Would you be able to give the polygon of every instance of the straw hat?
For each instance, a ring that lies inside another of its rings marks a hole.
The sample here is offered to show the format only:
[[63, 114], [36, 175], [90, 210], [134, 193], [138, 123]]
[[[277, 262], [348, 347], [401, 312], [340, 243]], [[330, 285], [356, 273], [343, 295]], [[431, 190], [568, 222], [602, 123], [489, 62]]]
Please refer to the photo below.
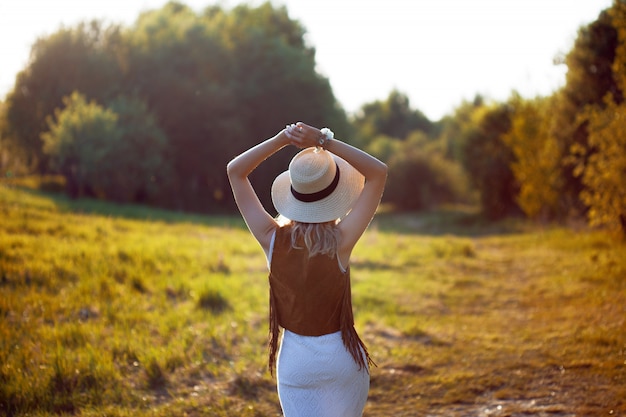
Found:
[[344, 216], [348, 213], [361, 192], [364, 185], [364, 176], [343, 159], [321, 148], [308, 148], [296, 154], [289, 165], [289, 170], [282, 173], [274, 180], [271, 191], [273, 203], [278, 213], [291, 220], [308, 223], [321, 223], [335, 220]]

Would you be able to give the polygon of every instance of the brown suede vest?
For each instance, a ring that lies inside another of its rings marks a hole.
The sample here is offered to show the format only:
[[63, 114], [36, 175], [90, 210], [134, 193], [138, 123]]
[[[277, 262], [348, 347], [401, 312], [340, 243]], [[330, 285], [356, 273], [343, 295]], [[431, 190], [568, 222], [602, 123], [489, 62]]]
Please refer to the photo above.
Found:
[[291, 226], [277, 228], [272, 255], [269, 275], [270, 291], [270, 352], [269, 365], [272, 372], [275, 364], [279, 333], [279, 326], [303, 336], [319, 336], [341, 331], [343, 343], [360, 367], [373, 363], [363, 343], [355, 332], [351, 300], [350, 271], [343, 272], [339, 267], [337, 256], [318, 255], [310, 257], [304, 243], [301, 244], [302, 248], [294, 248], [291, 244]]

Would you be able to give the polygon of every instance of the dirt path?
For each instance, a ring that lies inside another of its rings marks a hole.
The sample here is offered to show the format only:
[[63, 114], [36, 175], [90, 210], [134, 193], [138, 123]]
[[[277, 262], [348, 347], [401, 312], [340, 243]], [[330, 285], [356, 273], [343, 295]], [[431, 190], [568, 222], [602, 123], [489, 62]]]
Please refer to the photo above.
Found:
[[427, 413], [424, 417], [512, 417], [526, 417], [530, 416], [539, 417], [576, 417], [576, 414], [566, 411], [568, 407], [564, 405], [554, 404], [554, 399], [550, 398], [537, 398], [539, 399], [521, 400], [506, 400], [495, 401], [487, 405], [459, 405], [449, 406]]

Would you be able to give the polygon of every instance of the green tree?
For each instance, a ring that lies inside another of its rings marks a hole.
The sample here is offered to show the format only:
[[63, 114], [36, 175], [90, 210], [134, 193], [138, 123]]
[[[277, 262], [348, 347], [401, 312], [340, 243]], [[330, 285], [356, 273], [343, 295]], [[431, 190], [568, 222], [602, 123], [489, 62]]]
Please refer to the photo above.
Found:
[[30, 64], [18, 74], [14, 88], [7, 96], [7, 124], [5, 135], [15, 148], [20, 148], [25, 156], [27, 165], [41, 173], [45, 173], [48, 168], [47, 159], [43, 152], [40, 135], [47, 127], [46, 118], [63, 104], [62, 99], [74, 91], [81, 91], [101, 101], [118, 94], [120, 75], [118, 60], [120, 45], [120, 36], [119, 27], [115, 26], [104, 27], [101, 23], [95, 21], [88, 23], [82, 23], [74, 28], [62, 29], [48, 37], [43, 37], [37, 40], [31, 49]]
[[109, 108], [105, 108], [92, 101], [88, 103], [83, 95], [76, 92], [63, 99], [66, 108], [55, 110], [55, 117], [48, 120], [49, 131], [43, 133], [44, 152], [50, 156], [51, 161], [59, 172], [66, 178], [67, 192], [74, 197], [93, 195], [121, 202], [131, 202], [148, 198], [156, 193], [155, 183], [157, 179], [167, 174], [166, 164], [162, 157], [167, 139], [156, 125], [153, 117], [148, 113], [144, 104], [138, 101], [121, 98], [116, 99]]
[[[436, 124], [431, 123], [422, 113], [411, 109], [407, 97], [394, 90], [385, 102], [378, 101], [364, 105], [355, 121], [360, 133], [360, 140], [367, 151], [387, 163], [389, 167], [389, 179], [383, 200], [400, 210], [417, 210], [430, 209], [442, 204], [468, 201], [469, 189], [461, 164], [448, 156], [447, 143], [440, 137], [436, 137]], [[448, 126], [452, 125], [453, 117], [445, 120]]]
[[120, 96], [109, 103], [108, 108], [117, 115], [117, 127], [120, 132], [119, 141], [109, 141], [111, 159], [107, 161], [106, 168], [99, 171], [98, 184], [103, 190], [107, 198], [120, 202], [133, 202], [154, 203], [160, 192], [170, 186], [172, 170], [166, 154], [168, 142], [167, 137], [158, 124], [156, 119], [142, 100]]
[[602, 105], [589, 105], [581, 117], [588, 125], [589, 136], [586, 148], [582, 146], [575, 149], [583, 156], [579, 161], [586, 161], [578, 166], [585, 187], [580, 196], [589, 209], [588, 216], [591, 225], [599, 225], [607, 227], [626, 237], [626, 104], [623, 99], [623, 93], [626, 89], [626, 2], [616, 1], [608, 13], [613, 26], [617, 32], [618, 40], [615, 59], [612, 66], [612, 79], [618, 89], [605, 94]]
[[[285, 8], [274, 8], [269, 2], [255, 8], [245, 5], [228, 10], [213, 5], [199, 15], [180, 3], [170, 2], [162, 8], [142, 14], [128, 33], [130, 49], [129, 87], [147, 102], [167, 134], [174, 167], [174, 181], [167, 200], [180, 209], [202, 210], [223, 206], [232, 206], [232, 199], [226, 198], [231, 191], [223, 168], [230, 158], [263, 138], [274, 134], [288, 122], [303, 120], [313, 124], [331, 126], [338, 136], [345, 138], [348, 133], [347, 117], [337, 106], [328, 81], [315, 72], [314, 50], [305, 45], [303, 27], [289, 18]], [[290, 155], [282, 154], [254, 174], [254, 183], [267, 188], [279, 169], [284, 169]], [[264, 203], [270, 204], [269, 196], [263, 196]]]
[[421, 111], [412, 109], [408, 98], [406, 95], [394, 89], [389, 95], [385, 101], [377, 101], [363, 105], [358, 113], [355, 117], [353, 123], [358, 127], [360, 139], [363, 144], [367, 144], [377, 137], [381, 135], [402, 140], [405, 140], [413, 131], [419, 131], [429, 134], [433, 128], [433, 124]]
[[[287, 123], [301, 120], [320, 126], [330, 126], [340, 138], [350, 141], [353, 136], [346, 114], [337, 104], [328, 80], [315, 71], [315, 50], [305, 42], [305, 31], [300, 23], [289, 18], [286, 8], [273, 6], [268, 2], [256, 7], [244, 5], [228, 10], [218, 6], [210, 6], [199, 14], [180, 2], [170, 2], [161, 8], [144, 12], [130, 28], [104, 28], [101, 23], [82, 24], [72, 29], [63, 29], [49, 37], [40, 39], [33, 48], [31, 63], [18, 77], [15, 88], [7, 100], [7, 129], [2, 135], [25, 150], [29, 164], [44, 173], [49, 169], [40, 134], [48, 129], [46, 118], [63, 105], [62, 98], [77, 90], [99, 103], [109, 103], [121, 93], [145, 103], [147, 112], [153, 114], [167, 138], [167, 156], [172, 168], [169, 183], [160, 185], [158, 204], [184, 210], [211, 210], [234, 207], [224, 167], [233, 156], [265, 137], [274, 134]], [[290, 158], [286, 151], [254, 174], [252, 181], [267, 186]], [[270, 197], [262, 196], [263, 203], [270, 205]]]
[[370, 143], [364, 148], [367, 152], [373, 155], [382, 161], [388, 162], [395, 155], [402, 152], [403, 146], [403, 142], [391, 137], [380, 135], [371, 140]]
[[626, 237], [626, 103], [618, 104], [608, 95], [606, 107], [602, 109], [595, 107], [589, 108], [586, 116], [589, 124], [589, 132], [588, 145], [594, 149], [583, 168], [582, 181], [586, 187], [581, 194], [582, 200], [589, 206], [588, 216], [591, 226], [605, 226]]
[[44, 145], [43, 150], [50, 158], [51, 162], [58, 172], [66, 178], [67, 190], [72, 197], [78, 197], [94, 193], [93, 187], [96, 183], [102, 161], [109, 160], [107, 141], [118, 141], [121, 135], [117, 127], [117, 116], [113, 111], [105, 109], [93, 102], [88, 103], [80, 93], [74, 93], [70, 96], [63, 99], [64, 109], [55, 111], [55, 117], [48, 120], [49, 130], [41, 135]]
[[568, 68], [565, 86], [555, 94], [550, 135], [555, 138], [561, 156], [557, 159], [562, 161], [559, 193], [562, 207], [568, 208], [575, 213], [581, 213], [586, 209], [579, 197], [584, 187], [577, 165], [584, 165], [589, 154], [580, 154], [579, 149], [588, 149], [588, 125], [582, 115], [588, 105], [604, 106], [603, 96], [611, 92], [617, 100], [621, 100], [621, 93], [612, 75], [612, 66], [618, 41], [616, 32], [608, 12], [603, 10], [597, 20], [586, 26], [580, 28], [573, 48], [567, 55], [564, 61]]
[[[328, 80], [315, 71], [315, 50], [304, 41], [305, 31], [299, 22], [290, 19], [285, 7], [274, 8], [268, 1], [255, 9], [245, 5], [236, 7], [228, 15], [219, 31], [226, 43], [233, 45], [233, 58], [235, 65], [233, 76], [235, 82], [238, 114], [230, 120], [244, 128], [243, 140], [230, 146], [229, 158], [255, 143], [262, 137], [273, 135], [288, 122], [302, 120], [321, 127], [326, 126], [332, 128], [338, 138], [350, 142], [353, 137], [345, 112], [338, 105]], [[276, 174], [285, 169], [292, 154], [288, 149], [259, 168], [251, 178], [259, 189], [269, 189]], [[261, 199], [270, 207], [269, 195]], [[224, 181], [227, 192], [231, 189]]]
[[421, 210], [432, 209], [447, 203], [467, 202], [468, 187], [460, 165], [448, 160], [438, 151], [427, 146], [429, 138], [414, 138], [399, 145], [399, 151], [394, 153], [388, 161], [389, 169], [388, 183], [384, 196], [384, 202], [389, 203], [397, 210]]
[[506, 104], [498, 104], [491, 106], [484, 106], [474, 113], [473, 127], [467, 130], [463, 139], [463, 161], [470, 180], [479, 192], [482, 211], [489, 219], [498, 219], [519, 212], [519, 207], [516, 200], [519, 189], [511, 168], [514, 158], [512, 151], [503, 140], [503, 136], [511, 129], [511, 108]]
[[445, 151], [446, 158], [456, 161], [462, 164], [465, 146], [464, 141], [467, 137], [469, 132], [474, 126], [476, 112], [486, 105], [484, 98], [479, 94], [471, 101], [463, 101], [454, 111], [451, 115], [447, 115], [437, 123], [439, 132], [438, 136], [438, 140]]
[[237, 109], [232, 78], [232, 60], [218, 38], [194, 11], [184, 5], [170, 2], [160, 9], [144, 12], [126, 34], [129, 50], [129, 69], [126, 80], [129, 89], [146, 102], [168, 137], [168, 151], [173, 167], [171, 187], [163, 191], [161, 204], [173, 208], [190, 210], [210, 207], [213, 200], [213, 190], [208, 182], [218, 177], [218, 166], [225, 158], [224, 154], [227, 144], [241, 141], [241, 128], [230, 123]]

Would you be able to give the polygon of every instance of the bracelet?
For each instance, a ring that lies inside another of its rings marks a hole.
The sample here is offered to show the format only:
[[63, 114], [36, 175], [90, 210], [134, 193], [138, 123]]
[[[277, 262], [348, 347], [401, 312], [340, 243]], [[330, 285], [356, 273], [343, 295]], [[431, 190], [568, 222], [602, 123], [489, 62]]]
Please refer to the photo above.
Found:
[[327, 147], [329, 142], [334, 138], [334, 134], [333, 131], [328, 128], [322, 128], [320, 131], [320, 135], [318, 141], [318, 146], [324, 149]]

